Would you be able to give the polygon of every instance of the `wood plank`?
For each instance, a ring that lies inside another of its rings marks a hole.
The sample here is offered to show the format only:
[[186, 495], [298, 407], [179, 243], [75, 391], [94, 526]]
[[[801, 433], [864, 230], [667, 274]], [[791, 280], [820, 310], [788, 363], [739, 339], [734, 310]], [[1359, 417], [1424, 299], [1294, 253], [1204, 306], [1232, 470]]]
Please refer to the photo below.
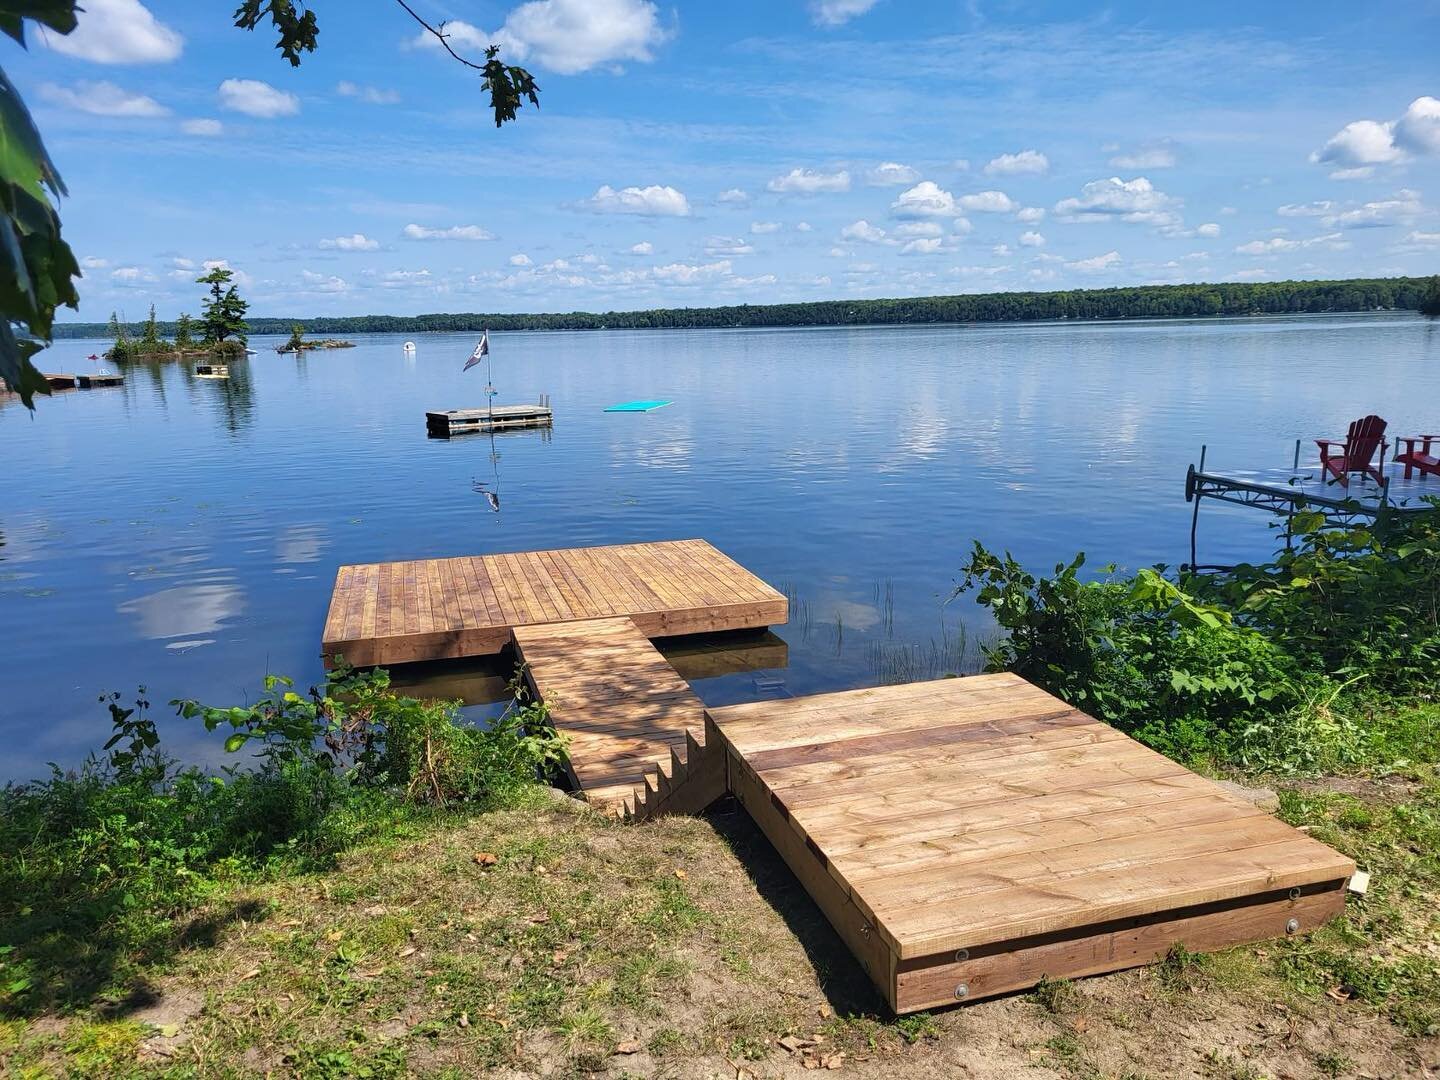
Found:
[[[1331, 882], [1309, 887], [1293, 900], [1287, 892], [1267, 893], [1257, 898], [1182, 909], [1174, 913], [1100, 923], [1074, 935], [1003, 942], [968, 950], [964, 960], [952, 952], [900, 961], [897, 972], [897, 1011], [904, 1013], [972, 1001], [1031, 987], [1044, 978], [1078, 978], [1161, 961], [1177, 942], [1196, 953], [1312, 930], [1340, 914], [1344, 908], [1343, 882]], [[1299, 924], [1293, 931], [1288, 928], [1291, 918]]]

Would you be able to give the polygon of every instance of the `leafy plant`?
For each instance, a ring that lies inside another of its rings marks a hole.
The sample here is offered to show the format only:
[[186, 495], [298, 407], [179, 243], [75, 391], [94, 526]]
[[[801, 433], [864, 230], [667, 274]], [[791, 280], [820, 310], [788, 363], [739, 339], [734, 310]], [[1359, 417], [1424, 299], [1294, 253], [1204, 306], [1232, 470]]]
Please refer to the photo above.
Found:
[[1332, 528], [1320, 514], [1296, 514], [1293, 543], [1267, 564], [1241, 566], [1225, 573], [1172, 579], [1160, 568], [1144, 569], [1127, 579], [1116, 579], [1111, 566], [1098, 579], [1082, 579], [1083, 554], [1046, 577], [1029, 573], [1010, 554], [1000, 557], [976, 544], [956, 593], [974, 590], [1008, 634], [985, 651], [991, 670], [1010, 669], [1175, 757], [1224, 757], [1253, 768], [1305, 771], [1357, 763], [1375, 750], [1374, 739], [1357, 718], [1357, 696], [1366, 693], [1427, 693], [1440, 675], [1440, 510], [1430, 510], [1370, 527]]

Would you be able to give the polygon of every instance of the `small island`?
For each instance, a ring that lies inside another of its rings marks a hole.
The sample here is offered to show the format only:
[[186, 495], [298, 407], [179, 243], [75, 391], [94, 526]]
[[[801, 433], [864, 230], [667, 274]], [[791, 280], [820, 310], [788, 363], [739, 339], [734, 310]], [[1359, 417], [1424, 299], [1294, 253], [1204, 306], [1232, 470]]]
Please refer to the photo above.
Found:
[[132, 339], [126, 325], [115, 312], [111, 314], [108, 330], [115, 343], [104, 354], [107, 359], [117, 362], [204, 357], [243, 357], [247, 350], [246, 325], [243, 318], [249, 305], [240, 298], [232, 281], [233, 271], [223, 267], [216, 267], [195, 283], [210, 285], [209, 298], [203, 302], [201, 318], [197, 321], [182, 313], [175, 324], [173, 341], [162, 338], [154, 304], [150, 306], [149, 316], [138, 339]]
[[329, 338], [325, 339], [309, 340], [304, 339], [304, 328], [299, 324], [293, 324], [290, 339], [284, 344], [277, 347], [277, 352], [282, 354], [289, 353], [299, 353], [309, 350], [354, 348], [355, 343], [338, 339]]

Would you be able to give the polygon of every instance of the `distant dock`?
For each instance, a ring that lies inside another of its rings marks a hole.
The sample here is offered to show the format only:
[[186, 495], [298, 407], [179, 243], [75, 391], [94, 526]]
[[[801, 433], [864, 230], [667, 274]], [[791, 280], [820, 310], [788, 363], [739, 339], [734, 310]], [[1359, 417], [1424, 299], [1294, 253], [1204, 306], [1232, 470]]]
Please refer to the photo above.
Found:
[[97, 374], [84, 374], [77, 376], [79, 387], [87, 389], [117, 386], [123, 385], [124, 377], [118, 374], [99, 373]]
[[51, 389], [72, 389], [77, 387], [78, 381], [77, 375], [70, 373], [44, 373], [43, 377]]
[[426, 411], [426, 429], [430, 435], [443, 438], [475, 432], [485, 433], [508, 429], [531, 427], [546, 427], [552, 425], [553, 413], [548, 403], [518, 405], [497, 405], [492, 408]]

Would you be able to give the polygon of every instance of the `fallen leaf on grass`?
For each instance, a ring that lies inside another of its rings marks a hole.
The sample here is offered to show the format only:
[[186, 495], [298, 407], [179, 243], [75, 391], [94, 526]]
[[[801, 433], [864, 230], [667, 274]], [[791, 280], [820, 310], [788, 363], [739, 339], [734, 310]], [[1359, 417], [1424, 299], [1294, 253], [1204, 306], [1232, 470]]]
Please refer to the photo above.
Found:
[[796, 1036], [790, 1035], [778, 1039], [777, 1043], [788, 1052], [794, 1053], [804, 1048], [815, 1046], [815, 1041], [811, 1039], [807, 1039]]
[[684, 869], [678, 868], [674, 870], [674, 876], [678, 879], [684, 879], [687, 877], [687, 873]]
[[336, 928], [326, 932], [325, 939], [331, 942], [338, 942], [343, 936], [343, 930]]
[[495, 865], [498, 861], [498, 856], [490, 852], [477, 852], [472, 857], [472, 861], [481, 866], [490, 866]]
[[364, 909], [363, 914], [372, 917], [379, 917], [386, 914], [386, 908], [382, 905], [377, 904]]
[[631, 1055], [639, 1053], [642, 1048], [641, 1044], [637, 1041], [627, 1041], [617, 1044], [614, 1052], [618, 1055]]
[[820, 1018], [827, 1019], [833, 1015], [833, 1011], [828, 1004], [822, 1003], [817, 1008], [817, 1012]]
[[384, 972], [384, 968], [367, 971], [356, 971], [356, 976], [363, 979], [370, 979], [380, 977]]
[[405, 958], [414, 954], [419, 950], [414, 946], [407, 946], [398, 953], [399, 958]]
[[458, 1023], [461, 1028], [468, 1028], [471, 1024], [467, 1013], [463, 1011], [459, 1018]]
[[253, 968], [240, 976], [238, 982], [245, 982], [259, 975], [261, 970], [258, 968]]
[[1354, 987], [1343, 983], [1330, 988], [1326, 990], [1326, 995], [1339, 1002], [1345, 1002], [1350, 1000], [1355, 997], [1357, 993]]

